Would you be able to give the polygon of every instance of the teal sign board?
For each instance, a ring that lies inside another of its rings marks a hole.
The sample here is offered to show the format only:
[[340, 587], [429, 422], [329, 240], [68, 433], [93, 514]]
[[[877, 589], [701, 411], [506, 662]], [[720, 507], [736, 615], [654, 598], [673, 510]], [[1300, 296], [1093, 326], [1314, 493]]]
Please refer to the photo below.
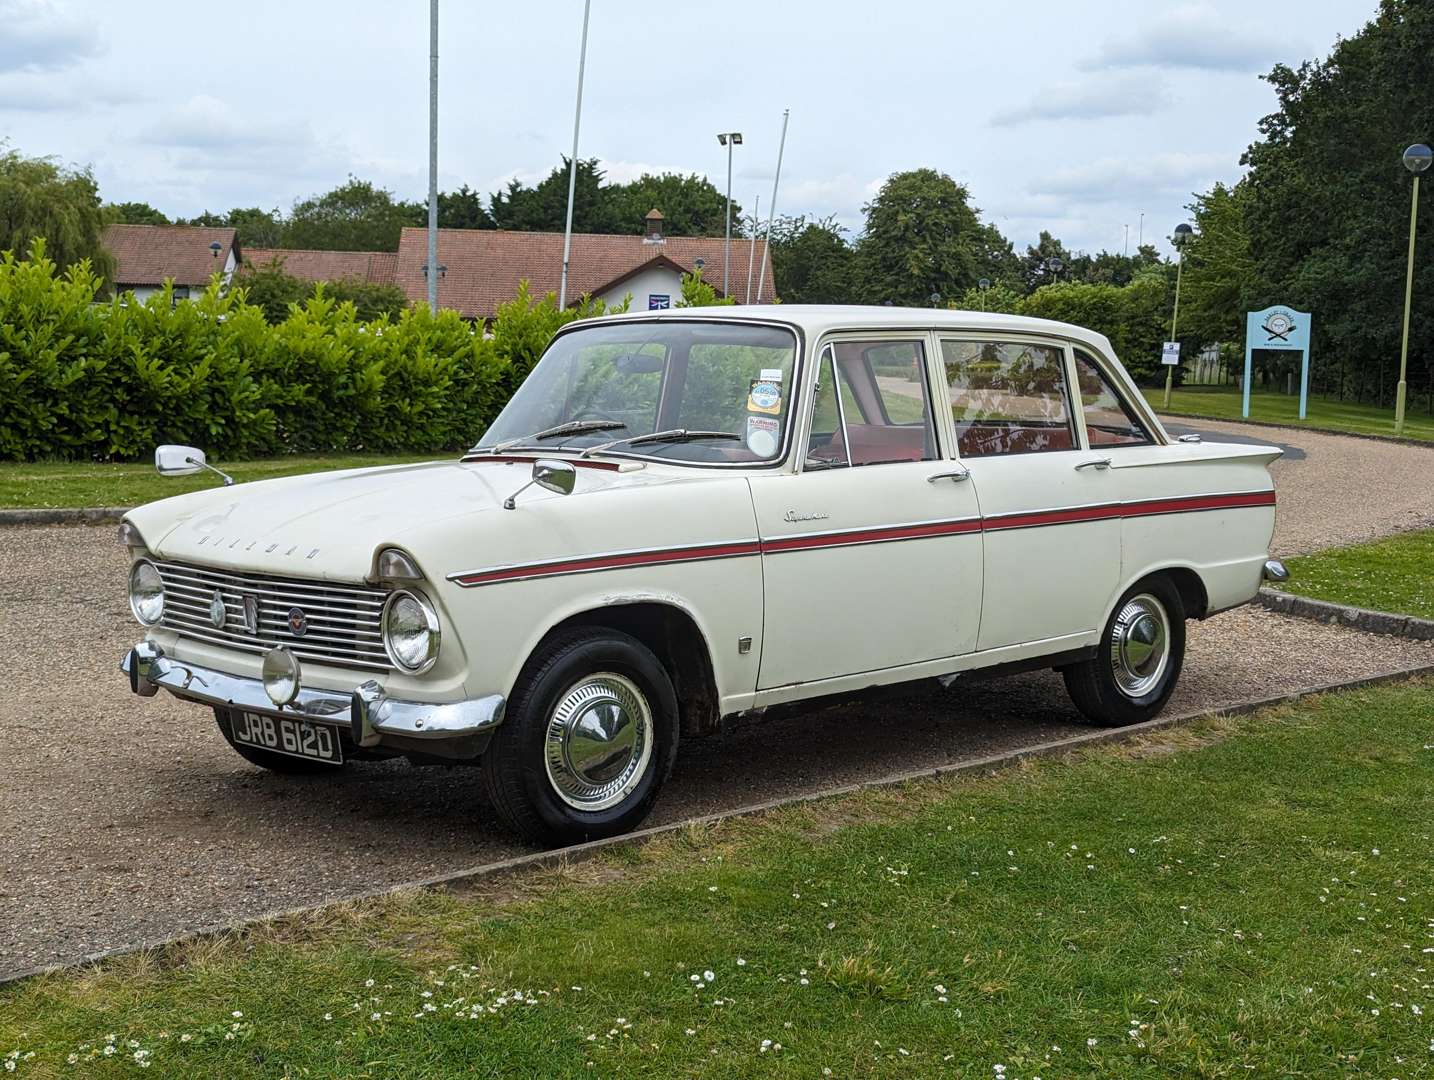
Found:
[[1282, 305], [1277, 305], [1247, 315], [1242, 415], [1248, 419], [1252, 368], [1252, 354], [1256, 349], [1297, 350], [1302, 353], [1299, 418], [1305, 420], [1309, 377], [1311, 315]]

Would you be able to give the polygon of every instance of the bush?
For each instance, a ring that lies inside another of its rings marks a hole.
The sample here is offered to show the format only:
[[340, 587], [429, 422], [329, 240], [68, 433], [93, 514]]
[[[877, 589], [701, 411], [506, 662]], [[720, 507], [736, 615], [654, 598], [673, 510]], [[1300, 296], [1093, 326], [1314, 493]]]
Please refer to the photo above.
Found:
[[141, 302], [128, 293], [104, 303], [92, 303], [99, 280], [85, 262], [60, 275], [38, 243], [26, 260], [0, 255], [0, 384], [7, 388], [0, 411], [0, 459], [121, 459], [141, 458], [162, 442], [194, 443], [223, 458], [317, 451], [438, 451], [464, 448], [476, 441], [545, 348], [556, 328], [575, 318], [603, 314], [604, 304], [589, 300], [562, 312], [552, 294], [534, 301], [524, 283], [519, 296], [501, 309], [490, 335], [448, 309], [433, 313], [424, 304], [367, 320], [355, 304], [319, 287], [272, 326], [261, 307], [248, 303], [242, 290], [226, 293], [216, 279], [200, 297], [177, 302], [168, 288]]

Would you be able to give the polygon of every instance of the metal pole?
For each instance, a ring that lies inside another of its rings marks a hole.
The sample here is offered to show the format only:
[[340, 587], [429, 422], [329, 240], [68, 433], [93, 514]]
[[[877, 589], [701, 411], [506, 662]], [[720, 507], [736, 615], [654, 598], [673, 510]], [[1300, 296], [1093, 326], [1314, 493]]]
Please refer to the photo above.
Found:
[[[1178, 253], [1179, 260], [1177, 264], [1177, 283], [1172, 316], [1171, 341], [1178, 341], [1176, 336], [1178, 317], [1178, 310], [1183, 269], [1183, 254]], [[1174, 365], [1169, 365], [1167, 369], [1167, 374], [1164, 393], [1163, 407], [1169, 409], [1173, 378]]]
[[724, 249], [723, 292], [724, 299], [729, 296], [730, 243], [731, 239], [731, 205], [732, 171], [734, 141], [729, 137], [727, 141], [728, 157], [726, 207], [725, 218]]
[[1137, 247], [1138, 249], [1143, 246], [1143, 226], [1144, 210], [1140, 211], [1138, 230], [1138, 238]]
[[430, 111], [428, 218], [426, 275], [427, 279], [427, 300], [431, 312], [436, 312], [438, 305], [438, 147], [438, 18], [439, 0], [430, 0]]
[[749, 242], [749, 263], [747, 279], [745, 303], [751, 304], [752, 285], [754, 261], [757, 239], [760, 223], [760, 195], [758, 194], [755, 200], [754, 211], [752, 217], [752, 227]]
[[1403, 430], [1407, 387], [1406, 383], [1409, 328], [1411, 311], [1419, 186], [1420, 176], [1416, 173], [1413, 179], [1404, 311], [1401, 350], [1400, 375], [1397, 389], [1394, 434], [1401, 435]]
[[770, 258], [770, 237], [775, 215], [776, 199], [782, 163], [790, 110], [785, 108], [783, 116], [783, 123], [781, 136], [779, 144], [779, 152], [774, 180], [771, 204], [769, 211], [769, 219], [764, 248], [764, 258], [759, 275], [757, 297], [759, 304], [765, 279], [766, 265]]
[[585, 0], [578, 73], [572, 152], [570, 163], [570, 171], [559, 297], [559, 310], [565, 310], [571, 248], [571, 240], [573, 220], [580, 123], [585, 70], [585, 61], [591, 0]]

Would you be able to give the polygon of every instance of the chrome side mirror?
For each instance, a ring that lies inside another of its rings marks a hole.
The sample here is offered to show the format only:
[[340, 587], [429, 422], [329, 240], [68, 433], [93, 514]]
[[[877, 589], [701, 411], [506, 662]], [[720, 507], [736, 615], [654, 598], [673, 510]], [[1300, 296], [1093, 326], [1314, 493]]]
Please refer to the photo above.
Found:
[[167, 444], [155, 448], [155, 467], [162, 476], [176, 476], [193, 474], [206, 470], [214, 473], [222, 478], [226, 487], [234, 483], [232, 477], [207, 463], [206, 456], [203, 450], [191, 446]]
[[548, 459], [536, 461], [533, 466], [531, 480], [503, 502], [503, 507], [508, 510], [515, 509], [517, 496], [531, 486], [536, 485], [559, 495], [570, 495], [576, 486], [576, 468], [571, 464], [564, 461]]

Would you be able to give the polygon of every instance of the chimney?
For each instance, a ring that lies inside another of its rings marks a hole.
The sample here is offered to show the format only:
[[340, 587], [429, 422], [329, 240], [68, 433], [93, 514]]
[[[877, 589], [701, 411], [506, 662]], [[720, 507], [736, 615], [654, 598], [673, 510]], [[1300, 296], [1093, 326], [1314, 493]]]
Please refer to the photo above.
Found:
[[644, 243], [660, 244], [665, 242], [663, 233], [664, 225], [664, 217], [658, 209], [654, 208], [645, 215]]

